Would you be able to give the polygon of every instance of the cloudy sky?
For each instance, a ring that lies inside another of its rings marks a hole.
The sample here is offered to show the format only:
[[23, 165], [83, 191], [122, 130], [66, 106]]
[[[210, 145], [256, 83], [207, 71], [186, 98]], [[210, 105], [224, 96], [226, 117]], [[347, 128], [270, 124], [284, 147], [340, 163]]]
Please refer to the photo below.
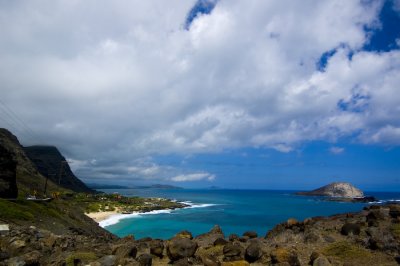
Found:
[[244, 0], [128, 0], [108, 1], [102, 0], [0, 1], [0, 126], [10, 129], [24, 145], [43, 144], [56, 145], [68, 159], [79, 178], [91, 183], [128, 184], [164, 183], [188, 187], [220, 186], [230, 188], [308, 188], [339, 180], [352, 182], [364, 189], [400, 190], [400, 1], [322, 0], [288, 1]]

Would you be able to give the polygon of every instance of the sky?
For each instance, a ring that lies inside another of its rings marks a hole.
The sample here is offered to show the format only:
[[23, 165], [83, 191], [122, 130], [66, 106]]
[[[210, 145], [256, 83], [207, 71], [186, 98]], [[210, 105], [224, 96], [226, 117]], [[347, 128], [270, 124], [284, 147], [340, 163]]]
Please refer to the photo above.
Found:
[[6, 127], [15, 134], [23, 145], [56, 145], [66, 157], [77, 176], [87, 183], [134, 185], [162, 183], [185, 187], [211, 187], [261, 189], [310, 189], [335, 181], [350, 182], [365, 190], [400, 191], [400, 0], [308, 0], [302, 1], [240, 0], [128, 0], [108, 1], [102, 0], [0, 1], [0, 127]]

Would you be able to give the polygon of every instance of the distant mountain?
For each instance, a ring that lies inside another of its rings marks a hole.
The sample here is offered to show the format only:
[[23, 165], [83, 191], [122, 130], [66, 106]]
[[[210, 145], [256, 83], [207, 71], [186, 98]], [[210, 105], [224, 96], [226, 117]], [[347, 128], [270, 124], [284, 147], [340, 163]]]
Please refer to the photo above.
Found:
[[126, 186], [116, 185], [100, 184], [92, 183], [88, 183], [86, 184], [89, 188], [94, 189], [128, 189], [131, 187]]
[[335, 182], [311, 191], [305, 192], [298, 192], [297, 195], [318, 196], [338, 197], [345, 198], [360, 198], [364, 197], [364, 193], [359, 189], [355, 187], [349, 183], [341, 182]]
[[[0, 162], [3, 166], [2, 173], [3, 175], [0, 179], [0, 183], [9, 187], [10, 188], [14, 186], [14, 182], [16, 182], [18, 189], [18, 196], [24, 196], [31, 194], [35, 191], [40, 195], [43, 195], [46, 182], [46, 178], [40, 173], [30, 159], [27, 157], [23, 148], [20, 144], [16, 136], [6, 129], [0, 127], [0, 141], [1, 151]], [[66, 191], [50, 180], [47, 183], [47, 194], [58, 191]], [[6, 168], [5, 164], [8, 165]], [[9, 173], [4, 172], [5, 170]], [[16, 192], [15, 190], [12, 194]]]
[[181, 187], [171, 185], [159, 184], [155, 184], [151, 185], [137, 186], [136, 186], [132, 188], [147, 189], [184, 189]]
[[69, 189], [76, 192], [80, 192], [93, 193], [94, 191], [84, 184], [81, 180], [77, 178], [71, 170], [69, 164], [56, 147], [52, 146], [32, 146], [28, 147], [24, 147], [24, 151], [31, 161], [34, 163], [38, 170], [43, 176], [47, 177], [56, 184], [64, 188]]

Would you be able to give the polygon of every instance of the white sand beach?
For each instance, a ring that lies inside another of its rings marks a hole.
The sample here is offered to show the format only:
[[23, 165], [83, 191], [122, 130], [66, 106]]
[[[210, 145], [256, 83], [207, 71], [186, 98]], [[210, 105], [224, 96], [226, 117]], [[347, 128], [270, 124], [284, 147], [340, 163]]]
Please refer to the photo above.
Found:
[[101, 212], [97, 212], [87, 213], [84, 214], [91, 218], [98, 223], [100, 223], [100, 222], [108, 219], [112, 216], [120, 214], [116, 211], [105, 211]]

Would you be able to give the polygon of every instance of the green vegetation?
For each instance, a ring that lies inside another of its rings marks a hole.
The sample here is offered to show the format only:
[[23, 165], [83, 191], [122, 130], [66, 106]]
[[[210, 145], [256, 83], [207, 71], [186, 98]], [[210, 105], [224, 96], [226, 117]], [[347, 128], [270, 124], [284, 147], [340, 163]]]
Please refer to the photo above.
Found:
[[31, 212], [29, 207], [27, 206], [23, 206], [17, 203], [11, 202], [6, 200], [0, 199], [0, 218], [2, 218], [8, 220], [33, 220], [34, 216]]
[[367, 250], [363, 248], [353, 244], [351, 244], [345, 241], [339, 241], [341, 242], [336, 242], [329, 245], [323, 249], [322, 253], [327, 256], [332, 256], [340, 258], [344, 260], [351, 259], [366, 259], [370, 257], [371, 253]]
[[393, 224], [391, 228], [392, 233], [397, 237], [400, 237], [400, 224]]
[[79, 203], [84, 206], [85, 212], [90, 213], [90, 212], [109, 211], [117, 211], [125, 213], [140, 212], [145, 212], [154, 210], [169, 209], [181, 208], [186, 206], [186, 205], [166, 199], [160, 198], [151, 198], [129, 197], [125, 197], [118, 194], [84, 194], [80, 193], [75, 195], [74, 201]]
[[72, 266], [77, 265], [83, 263], [88, 263], [97, 259], [97, 256], [92, 252], [74, 252], [67, 257], [65, 261], [67, 266]]

